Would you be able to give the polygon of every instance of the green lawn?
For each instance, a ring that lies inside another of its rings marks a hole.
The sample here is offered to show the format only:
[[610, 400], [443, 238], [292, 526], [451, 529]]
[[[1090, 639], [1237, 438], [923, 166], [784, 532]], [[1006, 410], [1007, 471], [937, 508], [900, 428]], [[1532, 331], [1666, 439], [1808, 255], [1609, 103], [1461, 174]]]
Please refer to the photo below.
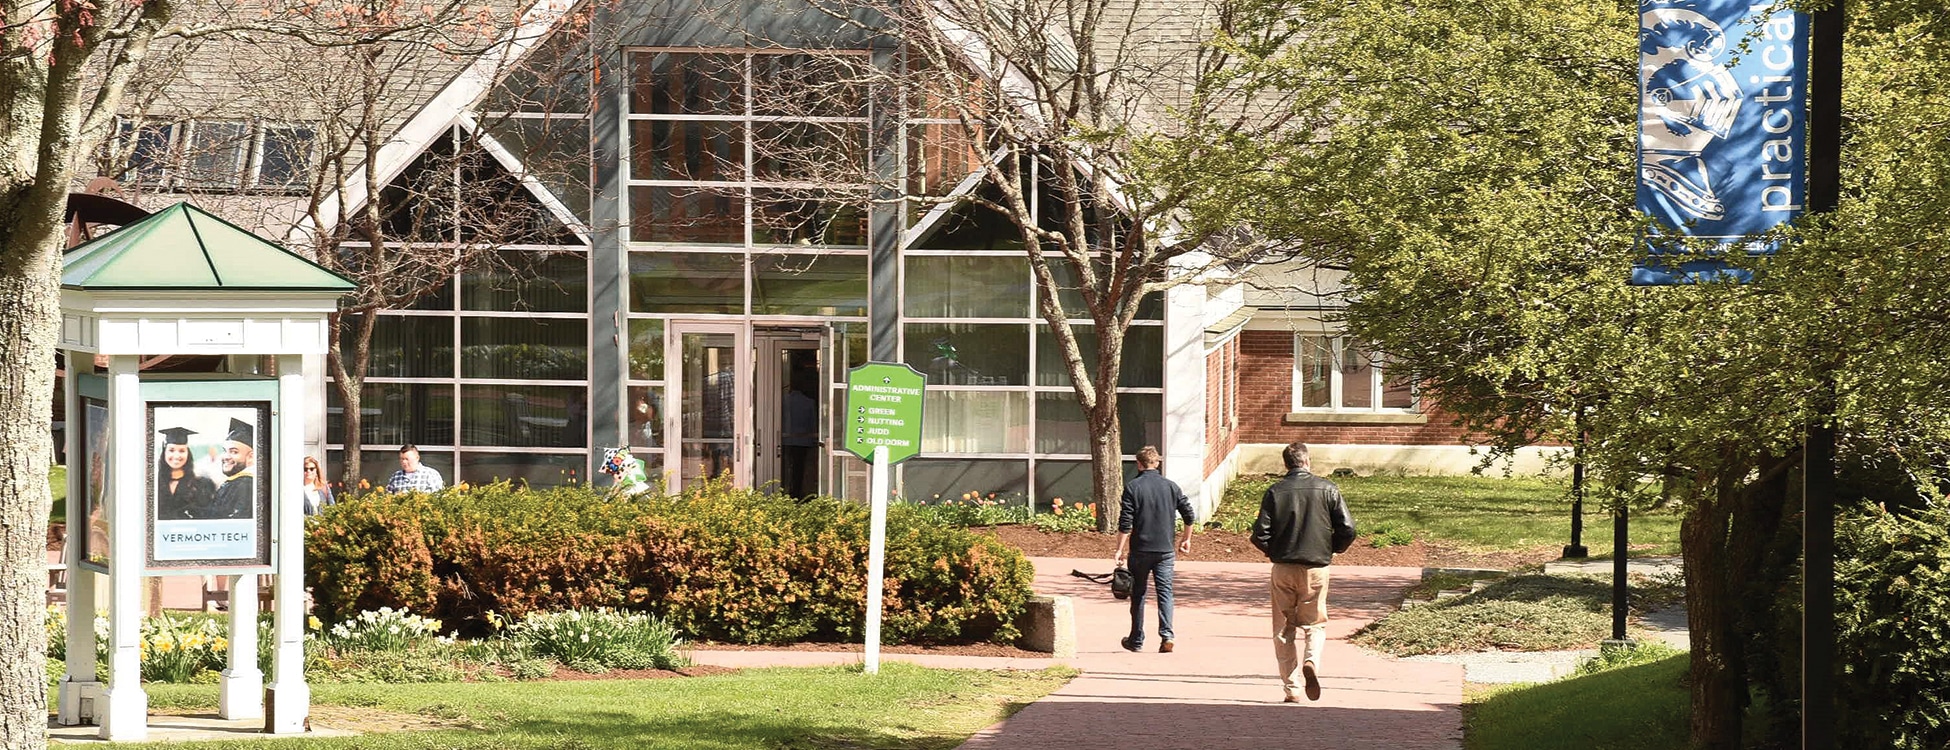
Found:
[[[1358, 527], [1373, 528], [1390, 524], [1413, 530], [1419, 539], [1453, 544], [1474, 551], [1515, 551], [1550, 545], [1561, 546], [1569, 542], [1570, 506], [1566, 482], [1526, 478], [1501, 478], [1474, 476], [1336, 477]], [[1679, 515], [1669, 512], [1636, 514], [1631, 520], [1631, 541], [1636, 556], [1679, 554]], [[1275, 477], [1246, 475], [1231, 482], [1213, 519], [1229, 528], [1246, 529], [1257, 513], [1259, 498]], [[1598, 513], [1594, 504], [1586, 506], [1584, 541], [1593, 556], [1611, 555], [1611, 518]]]
[[51, 523], [64, 523], [66, 519], [67, 475], [67, 470], [65, 466], [56, 465], [51, 467], [48, 479], [53, 500], [49, 518]]
[[[954, 748], [976, 732], [1061, 686], [1075, 671], [1059, 668], [1035, 672], [999, 672], [927, 669], [899, 663], [885, 663], [879, 675], [863, 675], [855, 668], [751, 669], [723, 675], [682, 679], [390, 685], [314, 684], [314, 703], [366, 707], [467, 722], [480, 728], [406, 732], [342, 739], [289, 739], [137, 746], [164, 748], [669, 748], [674, 749], [787, 748]], [[146, 684], [152, 709], [215, 709], [216, 686]]]
[[1687, 745], [1690, 697], [1682, 681], [1687, 669], [1688, 656], [1680, 654], [1649, 664], [1615, 669], [1591, 675], [1572, 677], [1549, 683], [1511, 685], [1472, 693], [1466, 706], [1466, 747], [1470, 750], [1683, 750]]

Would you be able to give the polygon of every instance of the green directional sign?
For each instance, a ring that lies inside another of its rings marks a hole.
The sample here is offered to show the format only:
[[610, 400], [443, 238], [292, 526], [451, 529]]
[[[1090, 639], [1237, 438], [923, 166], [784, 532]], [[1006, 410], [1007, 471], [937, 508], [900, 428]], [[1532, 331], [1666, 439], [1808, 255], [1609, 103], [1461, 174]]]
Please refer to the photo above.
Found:
[[890, 466], [920, 453], [925, 376], [904, 364], [874, 362], [853, 368], [848, 372], [843, 442], [845, 449], [870, 463], [875, 447], [887, 446]]

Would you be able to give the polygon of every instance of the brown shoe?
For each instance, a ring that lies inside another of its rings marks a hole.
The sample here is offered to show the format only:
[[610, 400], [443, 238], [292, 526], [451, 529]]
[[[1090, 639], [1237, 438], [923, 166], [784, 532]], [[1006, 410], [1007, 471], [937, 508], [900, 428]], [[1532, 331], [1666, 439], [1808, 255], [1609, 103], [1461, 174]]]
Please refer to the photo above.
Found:
[[1170, 640], [1165, 640], [1161, 642], [1159, 650], [1160, 653], [1172, 653], [1174, 650], [1174, 642]]
[[1303, 663], [1302, 671], [1305, 683], [1304, 690], [1309, 700], [1316, 701], [1320, 699], [1321, 687], [1314, 665], [1310, 662]]
[[1281, 702], [1286, 703], [1298, 703], [1299, 701], [1298, 696], [1292, 695], [1286, 695]]

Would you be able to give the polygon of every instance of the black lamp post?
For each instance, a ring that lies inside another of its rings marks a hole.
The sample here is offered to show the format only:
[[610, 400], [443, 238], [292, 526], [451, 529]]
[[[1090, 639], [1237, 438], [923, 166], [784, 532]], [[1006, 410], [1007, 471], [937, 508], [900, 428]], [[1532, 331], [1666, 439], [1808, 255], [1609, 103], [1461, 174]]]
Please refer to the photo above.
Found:
[[1582, 542], [1583, 522], [1582, 518], [1585, 495], [1585, 466], [1583, 454], [1587, 436], [1584, 424], [1585, 411], [1583, 406], [1579, 406], [1576, 411], [1576, 427], [1577, 437], [1573, 447], [1572, 485], [1573, 505], [1571, 524], [1571, 543], [1563, 548], [1562, 557], [1568, 559], [1583, 559], [1588, 557], [1588, 549]]
[[[1834, 430], [1825, 420], [1832, 415], [1834, 404], [1832, 378], [1817, 397], [1815, 418], [1808, 427], [1804, 452], [1804, 487], [1802, 695], [1802, 748], [1809, 750], [1836, 748], [1834, 691], [1835, 659], [1834, 564]], [[1834, 212], [1839, 200], [1840, 136], [1845, 15], [1843, 0], [1834, 0], [1828, 8], [1812, 14], [1807, 136], [1809, 210], [1813, 212]]]

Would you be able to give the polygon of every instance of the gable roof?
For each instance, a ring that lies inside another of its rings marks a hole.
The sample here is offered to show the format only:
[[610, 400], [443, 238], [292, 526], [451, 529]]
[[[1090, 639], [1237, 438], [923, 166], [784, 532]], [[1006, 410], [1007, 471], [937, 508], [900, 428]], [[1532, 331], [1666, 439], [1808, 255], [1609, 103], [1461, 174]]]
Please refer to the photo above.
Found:
[[63, 288], [82, 290], [107, 290], [351, 291], [356, 284], [303, 257], [186, 202], [180, 202], [78, 247], [64, 255]]

